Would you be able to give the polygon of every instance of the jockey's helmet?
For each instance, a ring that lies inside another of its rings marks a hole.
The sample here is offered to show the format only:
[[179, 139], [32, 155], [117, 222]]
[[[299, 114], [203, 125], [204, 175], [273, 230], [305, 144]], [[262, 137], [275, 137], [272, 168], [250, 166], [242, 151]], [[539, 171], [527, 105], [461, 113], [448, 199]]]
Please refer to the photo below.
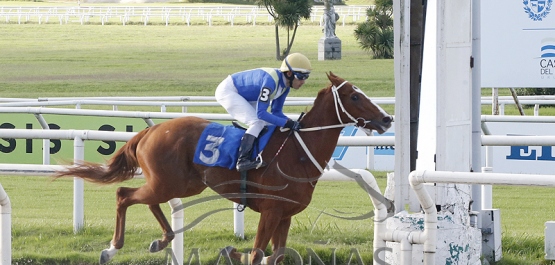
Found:
[[306, 73], [306, 74], [310, 73], [312, 69], [311, 64], [308, 58], [304, 55], [300, 53], [292, 53], [287, 56], [283, 61], [280, 68], [280, 71], [284, 72], [289, 71], [295, 72]]

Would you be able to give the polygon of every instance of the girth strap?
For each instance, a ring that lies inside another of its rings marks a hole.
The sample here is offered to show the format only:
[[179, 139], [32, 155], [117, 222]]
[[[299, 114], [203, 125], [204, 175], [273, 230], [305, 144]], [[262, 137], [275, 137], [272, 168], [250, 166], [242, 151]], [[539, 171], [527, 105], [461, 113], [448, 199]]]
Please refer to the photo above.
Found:
[[247, 172], [249, 171], [242, 171], [241, 174], [240, 191], [241, 197], [241, 201], [240, 205], [237, 206], [237, 211], [239, 212], [243, 212], [247, 207], [247, 199], [245, 195], [247, 191]]

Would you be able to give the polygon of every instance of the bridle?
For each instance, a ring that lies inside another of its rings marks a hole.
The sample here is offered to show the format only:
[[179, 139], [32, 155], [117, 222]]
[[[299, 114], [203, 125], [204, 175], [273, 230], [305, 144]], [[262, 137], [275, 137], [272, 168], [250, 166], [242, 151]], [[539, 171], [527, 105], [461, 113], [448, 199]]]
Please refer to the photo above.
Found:
[[[339, 92], [338, 91], [342, 86], [348, 82], [349, 81], [345, 81], [342, 83], [337, 87], [335, 85], [331, 88], [334, 99], [335, 106], [337, 117], [341, 124], [343, 124], [343, 122], [340, 116], [339, 109], [338, 111], [338, 106], [341, 107], [341, 111], [345, 114], [346, 114], [348, 118], [356, 124], [355, 126], [359, 127], [363, 127], [368, 123], [372, 121], [367, 121], [363, 118], [360, 117], [356, 119], [349, 113], [347, 111], [344, 107], [342, 102], [339, 96]], [[359, 125], [359, 122], [362, 122], [363, 126]], [[365, 97], [364, 93], [362, 93]]]
[[[299, 131], [315, 131], [327, 129], [338, 128], [350, 126], [360, 127], [364, 128], [367, 124], [372, 122], [365, 119], [361, 117], [355, 118], [346, 110], [340, 98], [338, 90], [344, 86], [349, 81], [344, 81], [338, 86], [332, 85], [331, 89], [334, 101], [335, 108], [336, 114], [340, 124], [324, 126], [320, 126], [308, 128], [303, 128]], [[340, 109], [352, 122], [344, 123], [341, 117]], [[368, 98], [362, 91], [358, 91], [367, 98]], [[281, 131], [286, 131], [289, 129], [284, 129]]]
[[[363, 118], [354, 118], [345, 108], [339, 96], [338, 90], [349, 81], [345, 81], [338, 86], [333, 85], [331, 88], [334, 100], [336, 114], [340, 124], [307, 128], [300, 129], [300, 131], [315, 131], [327, 129], [338, 128], [350, 126], [360, 127], [364, 128], [367, 124], [373, 121], [367, 121]], [[297, 131], [293, 131], [294, 135], [305, 152], [311, 161], [319, 171], [323, 174], [324, 170], [316, 160], [302, 139], [300, 135]], [[344, 123], [341, 118], [339, 109], [353, 122], [348, 123]], [[277, 156], [279, 152], [289, 137], [287, 137], [278, 151]], [[285, 131], [290, 130], [287, 128], [281, 128], [281, 131]], [[360, 92], [366, 97], [367, 97], [361, 90]]]

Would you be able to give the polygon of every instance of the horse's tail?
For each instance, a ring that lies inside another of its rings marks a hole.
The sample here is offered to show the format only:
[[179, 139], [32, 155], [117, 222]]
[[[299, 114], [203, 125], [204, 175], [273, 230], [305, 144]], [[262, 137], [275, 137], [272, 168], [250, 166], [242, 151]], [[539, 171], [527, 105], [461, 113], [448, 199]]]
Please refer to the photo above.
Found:
[[93, 183], [108, 184], [121, 182], [133, 178], [138, 167], [139, 167], [136, 155], [136, 149], [139, 142], [146, 134], [150, 128], [141, 131], [127, 142], [122, 148], [120, 148], [108, 162], [106, 166], [96, 163], [86, 162], [66, 168], [65, 170], [56, 172], [53, 178], [58, 178], [66, 176], [74, 176], [82, 178]]

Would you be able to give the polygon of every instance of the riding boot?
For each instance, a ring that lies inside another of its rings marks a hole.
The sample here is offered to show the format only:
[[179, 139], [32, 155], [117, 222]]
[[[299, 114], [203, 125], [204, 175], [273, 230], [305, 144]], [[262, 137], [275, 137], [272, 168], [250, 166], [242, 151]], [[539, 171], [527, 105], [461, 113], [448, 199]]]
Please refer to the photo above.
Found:
[[250, 134], [245, 133], [241, 140], [239, 151], [239, 157], [236, 165], [236, 169], [241, 172], [249, 170], [255, 168], [263, 167], [267, 164], [265, 162], [257, 160], [251, 160], [251, 156], [254, 143], [256, 137]]

